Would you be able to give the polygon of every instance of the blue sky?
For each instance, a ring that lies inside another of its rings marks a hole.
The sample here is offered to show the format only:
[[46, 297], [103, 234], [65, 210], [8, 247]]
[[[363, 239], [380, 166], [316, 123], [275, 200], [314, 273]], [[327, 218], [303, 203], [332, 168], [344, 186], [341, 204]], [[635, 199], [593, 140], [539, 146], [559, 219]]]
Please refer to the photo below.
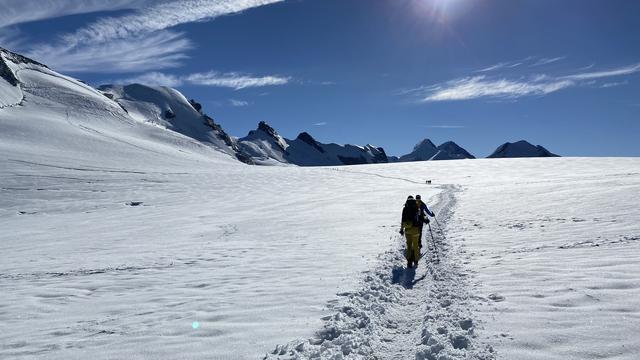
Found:
[[525, 139], [565, 156], [640, 156], [640, 1], [616, 0], [199, 0], [177, 1], [126, 0], [105, 1], [43, 0], [1, 0], [0, 45], [35, 58], [55, 69], [93, 84], [139, 82], [175, 87], [203, 104], [206, 111], [234, 136], [243, 136], [263, 119], [290, 139], [305, 130], [322, 142], [375, 144], [393, 155], [407, 154], [420, 139], [429, 138], [438, 144], [451, 139], [478, 157], [485, 157], [503, 142]]

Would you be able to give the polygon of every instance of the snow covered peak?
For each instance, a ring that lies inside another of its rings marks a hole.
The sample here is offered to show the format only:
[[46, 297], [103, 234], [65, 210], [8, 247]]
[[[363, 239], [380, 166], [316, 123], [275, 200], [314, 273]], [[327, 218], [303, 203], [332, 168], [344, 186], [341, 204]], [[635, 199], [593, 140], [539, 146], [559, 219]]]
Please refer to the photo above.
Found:
[[10, 61], [16, 64], [25, 64], [34, 65], [45, 68], [49, 68], [47, 66], [34, 60], [6, 49], [1, 47], [0, 48], [0, 61], [2, 62], [6, 61]]
[[464, 149], [452, 141], [448, 141], [438, 146], [438, 149], [442, 151], [447, 154], [449, 159], [475, 159], [475, 157]]
[[439, 146], [435, 146], [429, 139], [424, 139], [416, 145], [411, 153], [401, 156], [398, 161], [405, 162], [416, 161], [439, 160], [468, 159], [474, 159], [475, 157], [452, 141], [445, 142]]
[[20, 86], [20, 81], [17, 74], [21, 70], [29, 68], [46, 72], [52, 73], [46, 66], [33, 60], [0, 47], [0, 109], [20, 105], [24, 98], [24, 94]]
[[279, 135], [276, 130], [263, 121], [258, 123], [258, 128], [249, 132], [247, 136], [238, 139], [238, 146], [245, 155], [252, 159], [254, 163], [264, 165], [275, 165], [289, 163], [285, 158], [285, 152], [289, 145], [286, 139]]
[[533, 157], [558, 157], [558, 155], [552, 153], [542, 146], [538, 145], [535, 146], [525, 140], [521, 140], [514, 143], [507, 142], [498, 147], [488, 158], [510, 158]]
[[280, 149], [284, 151], [288, 146], [286, 140], [281, 136], [278, 133], [274, 128], [269, 125], [264, 121], [260, 121], [256, 130], [250, 132], [247, 138], [264, 138], [268, 140], [272, 140]]
[[45, 69], [49, 69], [47, 66], [29, 58], [19, 54], [15, 53], [4, 48], [0, 47], [0, 77], [4, 79], [12, 85], [17, 87], [19, 81], [14, 72], [8, 62], [10, 62], [14, 65], [26, 65], [38, 67]]
[[426, 138], [414, 146], [413, 150], [414, 152], [419, 151], [429, 151], [436, 148], [436, 147], [430, 139]]
[[401, 156], [400, 159], [401, 162], [416, 161], [422, 161], [429, 160], [438, 153], [437, 147], [429, 139], [425, 139], [420, 142], [414, 146], [413, 150], [411, 153]]
[[311, 135], [306, 132], [301, 132], [296, 139], [301, 141], [309, 145], [317, 150], [322, 153], [326, 152], [325, 151], [319, 144]]

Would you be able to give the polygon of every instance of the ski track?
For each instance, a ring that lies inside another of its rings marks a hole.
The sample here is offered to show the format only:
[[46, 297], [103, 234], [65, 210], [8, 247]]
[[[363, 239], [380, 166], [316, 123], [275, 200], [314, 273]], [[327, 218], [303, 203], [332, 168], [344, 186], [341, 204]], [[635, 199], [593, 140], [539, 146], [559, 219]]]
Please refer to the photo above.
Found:
[[453, 213], [456, 202], [455, 194], [462, 189], [452, 185], [444, 185], [432, 208], [437, 214], [439, 224], [432, 220], [433, 242], [426, 225], [423, 232], [423, 245], [429, 248], [417, 268], [407, 270], [404, 255], [405, 239], [396, 233], [398, 226], [389, 226], [394, 247], [379, 256], [380, 260], [375, 268], [365, 272], [361, 287], [358, 291], [340, 293], [327, 306], [334, 313], [323, 318], [324, 325], [311, 339], [298, 339], [277, 347], [270, 353], [265, 355], [264, 359], [423, 359], [431, 360], [460, 359], [494, 359], [495, 355], [492, 348], [476, 341], [475, 330], [479, 325], [472, 317], [474, 307], [478, 304], [479, 298], [471, 295], [469, 274], [464, 265], [468, 257], [462, 245], [448, 243], [446, 235], [446, 225]]

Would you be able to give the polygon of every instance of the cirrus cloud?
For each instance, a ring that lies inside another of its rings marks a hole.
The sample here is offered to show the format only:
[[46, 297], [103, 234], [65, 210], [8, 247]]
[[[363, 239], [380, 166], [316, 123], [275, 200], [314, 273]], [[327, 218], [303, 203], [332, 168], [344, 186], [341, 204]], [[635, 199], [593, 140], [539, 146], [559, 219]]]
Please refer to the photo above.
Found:
[[[613, 77], [617, 77], [634, 74], [640, 72], [640, 63], [626, 66], [604, 70], [578, 73], [560, 76], [541, 74], [525, 77], [512, 78], [504, 77], [491, 77], [484, 75], [472, 76], [460, 78], [433, 85], [421, 87], [401, 92], [405, 94], [410, 94], [419, 96], [419, 102], [433, 102], [470, 100], [482, 98], [515, 99], [528, 96], [542, 96], [572, 87], [595, 85], [598, 80]], [[563, 58], [555, 58], [551, 59], [544, 59], [545, 64], [558, 61]]]
[[[239, 13], [249, 9], [279, 2], [284, 0], [175, 0], [152, 1], [148, 0], [129, 1], [119, 0], [106, 2], [93, 0], [84, 1], [72, 0], [45, 0], [36, 2], [32, 0], [9, 0], [8, 4], [3, 4], [3, 15], [0, 15], [0, 28], [14, 24], [66, 15], [99, 11], [130, 10], [124, 15], [103, 17], [74, 31], [64, 34], [54, 41], [30, 45], [23, 51], [29, 56], [48, 64], [57, 71], [117, 73], [156, 70], [180, 66], [187, 57], [187, 51], [193, 48], [190, 40], [186, 38], [185, 34], [171, 29], [182, 24], [211, 20], [221, 16]], [[6, 14], [16, 14], [15, 18]], [[36, 10], [31, 11], [28, 4]]]
[[185, 84], [207, 86], [229, 88], [236, 90], [248, 88], [283, 85], [288, 84], [292, 78], [278, 75], [257, 76], [249, 74], [234, 72], [223, 73], [214, 71], [190, 74], [181, 76], [157, 72], [151, 72], [115, 81], [115, 83], [122, 84], [139, 83], [149, 85], [156, 85], [174, 87], [180, 86]]

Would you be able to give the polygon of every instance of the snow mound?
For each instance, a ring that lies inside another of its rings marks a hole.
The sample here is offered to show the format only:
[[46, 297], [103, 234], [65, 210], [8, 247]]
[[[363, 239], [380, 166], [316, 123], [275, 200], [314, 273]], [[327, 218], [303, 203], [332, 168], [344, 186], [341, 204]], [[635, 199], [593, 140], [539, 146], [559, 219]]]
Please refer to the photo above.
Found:
[[557, 157], [560, 156], [552, 153], [542, 146], [538, 145], [535, 146], [525, 140], [521, 140], [514, 143], [507, 142], [498, 147], [488, 158], [513, 158], [536, 157]]

